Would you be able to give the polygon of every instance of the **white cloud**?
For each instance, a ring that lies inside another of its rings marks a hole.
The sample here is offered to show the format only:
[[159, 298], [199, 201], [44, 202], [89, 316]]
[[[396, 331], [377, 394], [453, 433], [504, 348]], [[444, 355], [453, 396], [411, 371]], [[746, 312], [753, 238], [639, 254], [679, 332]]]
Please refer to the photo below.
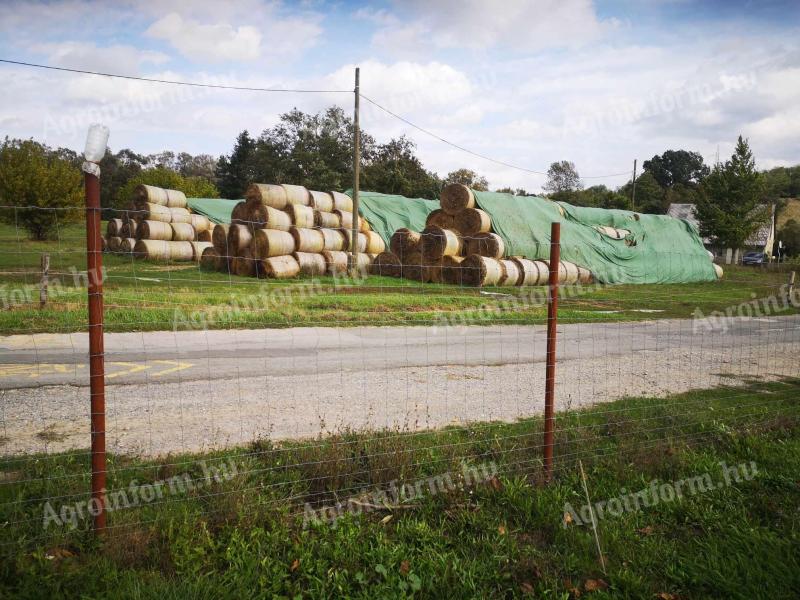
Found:
[[261, 55], [261, 34], [255, 27], [247, 26], [234, 27], [227, 23], [205, 24], [183, 18], [178, 14], [173, 12], [166, 15], [151, 25], [145, 33], [151, 37], [167, 41], [182, 54], [191, 60], [216, 62], [235, 60], [254, 60]]

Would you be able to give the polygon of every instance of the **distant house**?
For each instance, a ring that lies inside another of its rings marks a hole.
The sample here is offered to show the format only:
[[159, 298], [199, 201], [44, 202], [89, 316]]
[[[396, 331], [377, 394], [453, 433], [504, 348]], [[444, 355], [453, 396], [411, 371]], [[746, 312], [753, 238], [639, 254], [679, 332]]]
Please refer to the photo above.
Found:
[[[775, 240], [775, 205], [770, 205], [770, 219], [746, 240], [744, 249], [732, 249], [715, 246], [709, 238], [703, 238], [704, 245], [718, 256], [724, 256], [726, 265], [739, 261], [739, 251], [763, 251], [767, 256], [772, 257]], [[696, 214], [696, 208], [694, 204], [673, 203], [668, 207], [667, 215], [676, 218], [689, 222], [698, 232], [700, 224]]]

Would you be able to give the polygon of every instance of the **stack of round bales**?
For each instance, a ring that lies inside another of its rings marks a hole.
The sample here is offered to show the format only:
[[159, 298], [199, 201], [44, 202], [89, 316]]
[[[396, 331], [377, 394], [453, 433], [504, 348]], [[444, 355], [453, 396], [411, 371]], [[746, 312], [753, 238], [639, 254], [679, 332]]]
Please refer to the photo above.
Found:
[[154, 260], [173, 261], [200, 261], [203, 251], [211, 245], [212, 223], [206, 216], [192, 213], [188, 208], [186, 196], [183, 192], [146, 185], [139, 185], [134, 190], [129, 208], [121, 214], [121, 218], [109, 219], [107, 227], [108, 248], [112, 251], [133, 254], [138, 257]]
[[[247, 188], [245, 200], [235, 207], [230, 226], [218, 226], [213, 233], [214, 251], [218, 257], [226, 257], [241, 268], [232, 269], [238, 274], [277, 278], [290, 278], [301, 274], [315, 276], [327, 274], [337, 275], [347, 271], [353, 221], [353, 203], [351, 197], [338, 192], [313, 191], [297, 185], [253, 183]], [[375, 256], [385, 250], [385, 244], [364, 219], [358, 217], [359, 264], [365, 268], [372, 262]], [[253, 263], [248, 269], [246, 262]]]
[[[428, 214], [423, 232], [415, 232], [405, 228], [397, 229], [390, 241], [390, 253], [379, 256], [373, 269], [377, 273], [394, 275], [425, 282], [438, 282], [469, 286], [507, 286], [544, 285], [548, 283], [549, 267], [546, 261], [507, 256], [506, 242], [493, 230], [490, 215], [478, 207], [472, 189], [460, 184], [448, 184], [440, 195], [440, 208]], [[591, 282], [592, 276], [589, 271], [565, 260], [559, 267], [559, 283]]]

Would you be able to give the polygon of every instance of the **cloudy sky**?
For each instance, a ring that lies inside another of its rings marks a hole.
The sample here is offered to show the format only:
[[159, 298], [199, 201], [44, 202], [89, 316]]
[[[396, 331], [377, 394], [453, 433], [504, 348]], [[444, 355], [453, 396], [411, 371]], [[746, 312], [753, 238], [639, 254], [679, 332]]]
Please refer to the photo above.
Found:
[[[321, 93], [269, 93], [198, 89], [0, 65], [4, 85], [0, 105], [0, 133], [81, 149], [87, 124], [100, 119], [111, 127], [110, 146], [148, 153], [166, 149], [216, 155], [229, 152], [236, 134], [245, 128], [256, 135], [293, 107], [313, 112], [335, 103], [352, 111], [353, 67], [361, 66], [362, 93], [397, 114], [451, 142], [503, 162], [543, 173], [553, 160], [572, 159], [586, 183], [624, 184], [635, 158], [641, 161], [672, 147], [698, 151], [710, 162], [729, 155], [738, 134], [749, 137], [760, 168], [800, 163], [800, 3], [795, 1], [571, 0], [409, 0], [393, 2], [276, 2], [265, 0], [139, 0], [130, 2], [63, 0], [41, 3], [4, 1], [0, 19], [0, 58], [145, 77], [241, 86], [325, 90]], [[511, 185], [539, 191], [545, 177], [480, 159], [441, 142], [363, 102], [362, 126], [381, 141], [405, 133], [414, 140], [425, 165], [441, 174], [467, 166], [487, 176], [493, 187]]]

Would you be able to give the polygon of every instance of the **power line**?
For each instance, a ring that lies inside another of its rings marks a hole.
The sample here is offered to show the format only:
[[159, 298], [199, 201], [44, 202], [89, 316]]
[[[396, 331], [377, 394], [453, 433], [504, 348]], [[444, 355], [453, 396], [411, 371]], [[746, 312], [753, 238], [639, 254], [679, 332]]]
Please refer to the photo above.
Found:
[[[490, 157], [471, 150], [448, 140], [416, 124], [386, 108], [363, 94], [360, 94], [360, 96], [381, 110], [405, 123], [410, 126], [438, 140], [459, 150], [474, 156], [493, 163], [510, 168], [533, 174], [542, 175], [547, 175], [547, 173], [523, 167], [499, 160]], [[588, 179], [607, 178], [630, 174], [630, 170], [624, 172], [604, 175], [586, 176], [582, 176], [581, 179]]]
[[131, 80], [154, 83], [229, 90], [267, 92], [312, 93], [352, 93], [352, 90], [303, 89], [273, 88], [238, 86], [179, 81], [109, 73], [61, 67], [4, 59], [0, 59], [0, 63], [65, 72]]

